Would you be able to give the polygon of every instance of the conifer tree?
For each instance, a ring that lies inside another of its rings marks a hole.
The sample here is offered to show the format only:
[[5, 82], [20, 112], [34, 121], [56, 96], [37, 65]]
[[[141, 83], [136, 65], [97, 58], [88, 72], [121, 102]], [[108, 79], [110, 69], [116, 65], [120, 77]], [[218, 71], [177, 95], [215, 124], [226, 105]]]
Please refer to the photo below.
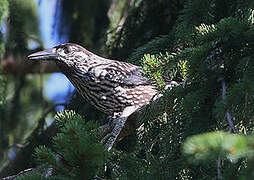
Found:
[[[253, 1], [242, 2], [230, 1], [210, 1], [192, 0], [184, 2], [184, 7], [181, 11], [172, 29], [169, 34], [155, 39], [137, 49], [128, 59], [131, 63], [141, 58], [146, 75], [154, 78], [160, 87], [166, 84], [163, 80], [165, 76], [169, 79], [182, 80], [182, 85], [165, 91], [161, 101], [161, 106], [163, 110], [148, 108], [146, 114], [141, 119], [142, 128], [138, 129], [138, 135], [137, 148], [132, 154], [136, 162], [142, 162], [142, 168], [138, 168], [139, 175], [143, 178], [160, 179], [201, 179], [222, 178], [229, 179], [233, 177], [240, 178], [250, 178], [251, 165], [246, 168], [246, 163], [251, 162], [251, 137], [245, 136], [252, 133], [252, 120], [253, 86], [252, 79], [253, 67], [252, 62], [254, 50], [253, 41]], [[125, 34], [131, 33], [132, 29], [125, 25], [123, 39], [127, 41]], [[120, 175], [131, 179], [131, 173], [127, 170]], [[193, 135], [207, 133], [211, 133], [189, 138]], [[127, 160], [122, 157], [121, 162]]]
[[[232, 179], [253, 179], [253, 109], [254, 101], [253, 97], [254, 89], [253, 77], [254, 73], [254, 2], [250, 0], [243, 1], [213, 0], [196, 0], [164, 2], [160, 1], [156, 2], [151, 0], [145, 1], [134, 1], [128, 10], [128, 15], [120, 29], [115, 27], [119, 25], [119, 18], [115, 18], [117, 22], [111, 22], [112, 37], [109, 35], [111, 57], [128, 56], [126, 61], [144, 66], [143, 67], [145, 74], [156, 81], [160, 90], [163, 95], [156, 104], [149, 105], [143, 109], [137, 120], [138, 127], [134, 135], [127, 137], [118, 143], [109, 155], [104, 156], [104, 149], [98, 142], [96, 129], [94, 124], [89, 122], [84, 123], [83, 118], [71, 111], [64, 111], [55, 118], [61, 128], [61, 133], [54, 138], [54, 144], [51, 149], [43, 146], [38, 148], [35, 154], [42, 165], [47, 168], [53, 168], [53, 174], [48, 178], [57, 179], [100, 178], [109, 179]], [[23, 179], [36, 178], [45, 180], [45, 176], [34, 174], [19, 178]], [[167, 82], [172, 80], [180, 82], [178, 86], [166, 88]], [[57, 154], [61, 156], [60, 160], [56, 160]], [[82, 159], [84, 153], [88, 158]], [[171, 18], [165, 19], [169, 13]], [[90, 163], [82, 166], [84, 162]], [[158, 27], [153, 26], [157, 23]]]
[[[4, 89], [4, 79], [1, 75], [0, 77], [0, 115], [0, 121], [2, 121], [1, 117], [4, 111], [5, 102]], [[6, 0], [4, 0], [0, 2], [0, 27], [4, 26], [3, 25], [4, 17], [5, 19], [8, 13], [8, 1]], [[0, 63], [1, 65], [1, 61], [4, 55], [5, 49], [4, 43], [3, 34], [0, 29]], [[0, 133], [0, 146], [5, 147], [6, 147], [8, 143], [7, 142], [6, 138], [4, 137], [4, 133], [5, 129], [1, 122], [0, 126], [0, 130], [1, 128], [2, 133]], [[0, 154], [1, 156], [5, 156], [7, 155], [3, 153], [5, 153], [4, 150], [0, 150]], [[2, 72], [2, 68], [0, 66], [0, 73]]]

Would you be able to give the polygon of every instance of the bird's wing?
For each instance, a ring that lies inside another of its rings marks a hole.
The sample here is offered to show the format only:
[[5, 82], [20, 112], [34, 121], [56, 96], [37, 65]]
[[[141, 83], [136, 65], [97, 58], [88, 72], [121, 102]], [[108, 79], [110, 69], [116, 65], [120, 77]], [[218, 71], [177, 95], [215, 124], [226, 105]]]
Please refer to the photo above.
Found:
[[[127, 85], [140, 85], [151, 84], [152, 82], [153, 81], [147, 78], [142, 75], [142, 71], [141, 67], [130, 64], [129, 63], [121, 62], [117, 61], [119, 62], [115, 62], [107, 64], [103, 69], [104, 70], [99, 70], [100, 72], [97, 77], [98, 77], [101, 79], [105, 79], [109, 81], [115, 82]], [[98, 70], [95, 70], [95, 72], [97, 71], [98, 73]]]
[[128, 72], [118, 71], [120, 70], [113, 70], [115, 71], [113, 74], [111, 70], [106, 76], [108, 79], [116, 82], [128, 85], [141, 85], [150, 84], [151, 82], [151, 80], [147, 78], [142, 75], [142, 70], [139, 68], [138, 68]]

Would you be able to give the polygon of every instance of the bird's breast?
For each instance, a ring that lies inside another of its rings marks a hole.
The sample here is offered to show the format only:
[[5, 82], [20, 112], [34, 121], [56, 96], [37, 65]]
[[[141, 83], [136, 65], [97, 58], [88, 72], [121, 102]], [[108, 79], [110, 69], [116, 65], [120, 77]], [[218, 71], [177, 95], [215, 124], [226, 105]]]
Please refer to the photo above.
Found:
[[148, 104], [153, 96], [155, 95], [157, 91], [154, 86], [150, 85], [140, 85], [134, 86], [126, 85], [116, 82], [105, 79], [100, 79], [90, 75], [82, 76], [75, 75], [75, 76], [68, 77], [77, 90], [82, 96], [85, 99], [91, 104], [93, 105], [101, 111], [107, 114], [111, 115], [117, 112], [122, 112], [124, 108], [130, 106], [134, 106], [139, 107]]

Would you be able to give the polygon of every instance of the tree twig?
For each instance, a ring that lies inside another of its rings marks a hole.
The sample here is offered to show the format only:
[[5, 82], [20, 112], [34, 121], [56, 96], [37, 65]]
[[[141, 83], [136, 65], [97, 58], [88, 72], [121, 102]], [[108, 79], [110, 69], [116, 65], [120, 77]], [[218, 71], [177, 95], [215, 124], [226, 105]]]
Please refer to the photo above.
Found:
[[5, 59], [4, 59], [1, 64], [2, 68], [1, 74], [18, 74], [23, 75], [31, 73], [40, 73], [41, 66], [44, 65], [45, 67], [43, 73], [48, 73], [59, 72], [59, 70], [55, 63], [47, 61], [48, 62], [32, 62], [24, 60]]
[[[232, 120], [231, 114], [230, 113], [228, 109], [225, 113], [225, 118], [226, 118], [228, 123], [230, 127], [230, 131], [235, 133], [239, 133], [238, 129], [236, 129], [234, 124]], [[222, 99], [225, 104], [226, 102], [226, 84], [224, 79], [222, 78], [220, 78], [219, 81], [221, 81], [222, 89]], [[217, 177], [218, 179], [222, 179], [223, 178], [221, 174], [221, 164], [222, 162], [220, 154], [217, 161]]]
[[222, 163], [221, 159], [220, 154], [217, 161], [217, 177], [218, 179], [222, 179], [221, 170], [221, 161]]
[[[3, 167], [0, 173], [0, 178], [13, 174], [17, 173], [27, 168], [31, 165], [31, 157], [35, 147], [42, 144], [49, 144], [52, 137], [56, 134], [58, 130], [55, 126], [54, 123], [49, 126], [46, 130], [43, 130], [44, 122], [45, 124], [45, 119], [48, 114], [55, 109], [56, 106], [61, 106], [61, 105], [65, 106], [67, 104], [59, 103], [61, 104], [56, 104], [51, 106], [46, 110], [45, 111], [40, 119], [39, 119], [37, 128], [34, 130], [30, 136], [30, 142], [18, 151], [14, 159], [9, 162], [5, 167]], [[18, 176], [14, 174], [13, 178], [10, 175], [10, 179], [14, 179]], [[43, 142], [40, 141], [43, 139]]]
[[[225, 114], [227, 121], [230, 127], [230, 131], [233, 131], [235, 133], [239, 133], [238, 129], [236, 129], [234, 124], [232, 120], [231, 114], [230, 113], [228, 109]], [[224, 79], [221, 79], [222, 87], [222, 99], [224, 102], [225, 104], [226, 102], [226, 84]]]

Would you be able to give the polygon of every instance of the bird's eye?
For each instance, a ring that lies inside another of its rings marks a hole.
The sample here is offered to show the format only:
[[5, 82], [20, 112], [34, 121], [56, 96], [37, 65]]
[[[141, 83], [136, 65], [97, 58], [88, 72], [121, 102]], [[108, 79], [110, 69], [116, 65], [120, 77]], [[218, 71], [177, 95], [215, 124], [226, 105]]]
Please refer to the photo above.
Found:
[[68, 54], [70, 51], [71, 50], [67, 47], [66, 47], [63, 49], [65, 54]]

